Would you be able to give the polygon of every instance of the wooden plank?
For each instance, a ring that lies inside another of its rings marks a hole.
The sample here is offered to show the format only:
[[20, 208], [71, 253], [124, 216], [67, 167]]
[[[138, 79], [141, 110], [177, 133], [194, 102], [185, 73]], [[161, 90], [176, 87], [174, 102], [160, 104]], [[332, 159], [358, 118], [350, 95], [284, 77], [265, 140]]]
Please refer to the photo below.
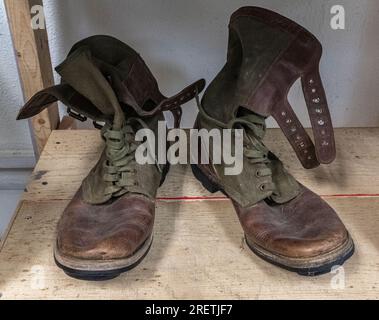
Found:
[[[42, 5], [42, 0], [4, 0], [13, 41], [18, 66], [19, 74], [25, 101], [31, 97], [38, 91], [54, 84], [47, 34], [46, 29], [33, 30], [31, 26], [31, 7], [35, 5]], [[30, 124], [33, 143], [37, 157], [41, 152], [52, 130], [56, 129], [59, 124], [59, 114], [57, 105], [55, 104], [31, 119]]]
[[[313, 170], [307, 170], [303, 169], [281, 131], [276, 129], [268, 130], [266, 144], [281, 158], [288, 169], [299, 181], [317, 193], [326, 196], [342, 196], [351, 195], [374, 196], [379, 194], [379, 178], [375, 175], [379, 158], [379, 128], [371, 129], [336, 129], [337, 153], [337, 159], [332, 165], [325, 165]], [[102, 142], [98, 131], [92, 130], [75, 130], [73, 131], [54, 131], [36, 167], [24, 196], [24, 200], [70, 200], [83, 179], [96, 163], [103, 148]], [[172, 166], [166, 181], [159, 190], [159, 197], [163, 198], [223, 196], [221, 194], [210, 195], [193, 176], [189, 166]]]
[[[7, 227], [6, 227], [1, 236], [0, 241], [0, 252], [1, 252], [12, 226], [14, 221], [15, 220], [22, 205], [22, 201], [20, 201], [17, 205], [15, 212], [11, 217]], [[1, 289], [1, 285], [0, 287]]]
[[[154, 243], [150, 253], [140, 266], [114, 280], [101, 283], [88, 283], [69, 278], [54, 264], [52, 250], [55, 239], [56, 224], [62, 212], [83, 178], [95, 163], [103, 147], [98, 131], [54, 131], [41, 156], [23, 200], [19, 205], [17, 217], [0, 254], [0, 295], [5, 299], [93, 298], [130, 299], [170, 299], [174, 298], [243, 299], [290, 299], [336, 299], [379, 298], [379, 232], [379, 211], [378, 182], [375, 168], [378, 160], [378, 129], [340, 129], [336, 131], [338, 150], [338, 158], [334, 164], [310, 171], [303, 170], [279, 131], [269, 130], [266, 142], [289, 165], [289, 169], [304, 183], [323, 195], [336, 210], [349, 229], [356, 243], [357, 253], [345, 266], [344, 289], [332, 287], [334, 273], [314, 278], [306, 278], [284, 271], [265, 262], [253, 255], [243, 242], [242, 231], [233, 208], [228, 200], [211, 200], [195, 201], [191, 200], [210, 196], [192, 176], [188, 167], [180, 166], [173, 167], [159, 195], [162, 200], [158, 201]], [[361, 198], [358, 193], [367, 195]]]
[[379, 198], [333, 198], [327, 200], [338, 212], [350, 231], [356, 243], [356, 254], [344, 265], [344, 288], [332, 286], [334, 274], [329, 274], [314, 278], [302, 277], [270, 265], [254, 255], [245, 245], [241, 228], [230, 201], [158, 201], [155, 228], [155, 238], [151, 250], [144, 261], [135, 269], [113, 280], [99, 283], [79, 281], [69, 278], [54, 264], [52, 251], [55, 239], [55, 231], [57, 220], [69, 201], [24, 201], [8, 238], [0, 255], [0, 295], [4, 299], [78, 299], [277, 299], [379, 299], [379, 214]]

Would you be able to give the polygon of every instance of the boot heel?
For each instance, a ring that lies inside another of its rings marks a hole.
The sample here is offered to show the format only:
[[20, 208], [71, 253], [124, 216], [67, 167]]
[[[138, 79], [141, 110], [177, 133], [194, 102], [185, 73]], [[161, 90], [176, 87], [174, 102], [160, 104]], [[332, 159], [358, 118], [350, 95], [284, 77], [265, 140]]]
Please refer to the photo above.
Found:
[[215, 193], [222, 190], [217, 186], [217, 185], [210, 181], [208, 177], [195, 165], [191, 165], [191, 168], [193, 173], [197, 180], [199, 180], [205, 189], [206, 189], [211, 193]]

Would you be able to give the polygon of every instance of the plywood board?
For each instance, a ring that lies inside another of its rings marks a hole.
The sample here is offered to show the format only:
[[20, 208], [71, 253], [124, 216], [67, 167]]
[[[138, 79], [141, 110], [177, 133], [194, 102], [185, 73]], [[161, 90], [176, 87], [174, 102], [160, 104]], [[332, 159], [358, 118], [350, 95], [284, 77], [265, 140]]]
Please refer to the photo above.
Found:
[[41, 202], [25, 201], [22, 206], [6, 243], [0, 255], [0, 293], [3, 299], [47, 299], [51, 298], [70, 299], [222, 299], [302, 299], [379, 298], [379, 214], [379, 199], [332, 198], [328, 201], [338, 212], [352, 234], [356, 244], [356, 254], [344, 265], [344, 283], [344, 287], [334, 286], [336, 273], [313, 278], [302, 277], [280, 269], [263, 261], [252, 253], [244, 243], [242, 231], [233, 208], [229, 201], [158, 201], [154, 243], [147, 257], [138, 267], [114, 280], [103, 282], [85, 282], [69, 278], [56, 266], [53, 260], [52, 248], [54, 244], [56, 223], [67, 202], [62, 200]]
[[0, 255], [0, 296], [5, 299], [51, 298], [158, 299], [203, 299], [259, 299], [294, 298], [298, 299], [379, 298], [379, 181], [376, 170], [379, 152], [378, 138], [379, 129], [339, 129], [336, 133], [338, 149], [338, 158], [334, 164], [308, 171], [302, 169], [279, 130], [269, 130], [266, 142], [288, 165], [289, 170], [303, 183], [322, 195], [336, 210], [346, 224], [356, 243], [356, 254], [343, 266], [344, 277], [338, 277], [340, 286], [334, 286], [337, 274], [329, 274], [314, 278], [305, 278], [270, 265], [254, 255], [245, 245], [241, 228], [231, 203], [218, 194], [209, 195], [193, 177], [188, 166], [173, 166], [164, 185], [160, 190], [157, 205], [154, 243], [146, 259], [135, 269], [114, 280], [99, 283], [83, 282], [68, 277], [54, 264], [52, 250], [55, 239], [55, 228], [59, 217], [83, 178], [96, 162], [103, 147], [98, 131], [53, 131], [17, 211], [17, 216]]
[[[303, 169], [290, 146], [280, 130], [272, 129], [268, 131], [266, 143], [281, 159], [290, 172], [302, 183], [317, 193], [326, 196], [343, 196], [348, 195], [375, 196], [379, 195], [379, 180], [376, 175], [379, 161], [379, 129], [336, 129], [337, 159], [333, 164], [320, 166], [318, 169], [308, 170]], [[96, 163], [103, 148], [102, 142], [98, 130], [81, 130], [79, 131], [54, 131], [36, 167], [35, 172], [27, 188], [24, 199], [29, 200], [66, 200], [71, 199], [83, 179]], [[159, 191], [159, 197], [163, 198], [194, 197], [206, 197], [211, 196], [193, 176], [189, 166], [173, 166], [165, 183]], [[221, 193], [212, 196], [221, 197]]]

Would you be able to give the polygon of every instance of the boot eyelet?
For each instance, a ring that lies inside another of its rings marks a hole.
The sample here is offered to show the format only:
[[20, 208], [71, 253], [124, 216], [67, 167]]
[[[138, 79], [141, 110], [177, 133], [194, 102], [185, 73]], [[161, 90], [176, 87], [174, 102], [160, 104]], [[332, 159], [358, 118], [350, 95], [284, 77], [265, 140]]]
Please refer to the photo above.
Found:
[[266, 190], [266, 185], [264, 184], [262, 184], [258, 186], [258, 188], [261, 192], [265, 192]]
[[258, 169], [255, 173], [255, 175], [257, 178], [261, 178], [261, 173]]
[[316, 108], [315, 111], [316, 113], [321, 114], [323, 113], [322, 109], [320, 108]]

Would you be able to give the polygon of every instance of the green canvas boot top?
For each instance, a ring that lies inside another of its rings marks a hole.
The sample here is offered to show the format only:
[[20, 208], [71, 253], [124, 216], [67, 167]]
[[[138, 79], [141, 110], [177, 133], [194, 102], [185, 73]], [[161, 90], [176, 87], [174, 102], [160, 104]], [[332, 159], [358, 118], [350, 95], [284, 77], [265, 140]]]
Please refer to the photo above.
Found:
[[[99, 126], [98, 122], [106, 122], [100, 131], [105, 143], [105, 149], [98, 163], [91, 171], [82, 184], [82, 192], [84, 201], [91, 204], [101, 204], [127, 193], [136, 193], [144, 195], [150, 198], [155, 198], [157, 189], [163, 177], [165, 169], [157, 164], [153, 165], [148, 164], [140, 165], [135, 161], [135, 152], [140, 142], [135, 141], [135, 135], [138, 129], [150, 129], [157, 133], [159, 120], [164, 120], [163, 111], [172, 111], [175, 119], [175, 127], [179, 125], [181, 113], [181, 105], [190, 100], [198, 93], [202, 91], [206, 83], [202, 79], [187, 87], [175, 96], [168, 98], [161, 94], [155, 79], [139, 55], [131, 48], [118, 40], [108, 36], [95, 36], [77, 43], [70, 52], [66, 60], [56, 68], [62, 79], [61, 84], [43, 90], [35, 94], [20, 111], [18, 119], [28, 118], [35, 115], [55, 101], [60, 100], [69, 108], [69, 114], [80, 120], [85, 120], [89, 117]], [[155, 154], [150, 156], [156, 158]]]
[[[331, 163], [335, 157], [335, 147], [332, 123], [318, 68], [322, 52], [321, 44], [312, 34], [296, 23], [278, 14], [265, 9], [254, 7], [242, 7], [232, 15], [229, 26], [229, 35], [227, 61], [224, 67], [208, 87], [202, 99], [202, 105], [206, 113], [211, 117], [225, 123], [229, 123], [243, 109], [250, 111], [265, 118], [273, 116], [283, 131], [304, 167], [309, 169], [316, 167], [321, 163]], [[310, 138], [297, 118], [288, 101], [287, 96], [292, 84], [301, 77], [306, 102], [313, 129], [315, 144]]]
[[[169, 98], [165, 97], [160, 91], [156, 80], [138, 53], [126, 44], [110, 36], [97, 35], [85, 39], [75, 44], [70, 51], [67, 60], [55, 69], [62, 77], [61, 84], [44, 89], [34, 95], [20, 111], [17, 119], [24, 119], [29, 118], [37, 114], [54, 102], [59, 100], [67, 106], [69, 114], [81, 121], [85, 121], [87, 117], [95, 121], [109, 123], [113, 121], [111, 105], [104, 104], [100, 97], [101, 93], [95, 91], [85, 94], [93, 80], [80, 77], [93, 77], [106, 78], [108, 91], [110, 85], [113, 93], [117, 98], [123, 110], [132, 108], [136, 114], [143, 117], [155, 115], [162, 111], [173, 111], [177, 125], [181, 105], [191, 100], [197, 92], [201, 92], [204, 88], [206, 82], [202, 79], [185, 88], [179, 93]], [[73, 64], [67, 65], [71, 61], [79, 64], [81, 60], [89, 67], [87, 75], [79, 73], [86, 67], [81, 65], [81, 69], [75, 69]], [[71, 83], [62, 76], [63, 71], [70, 79]], [[81, 90], [77, 90], [80, 85]]]
[[[239, 114], [226, 123], [213, 118], [207, 114], [198, 100], [199, 113], [195, 127], [210, 130], [216, 129], [220, 130], [227, 129], [242, 129], [244, 134], [243, 143], [243, 167], [242, 172], [238, 175], [225, 175], [225, 164], [213, 164], [212, 169], [215, 173], [217, 177], [217, 184], [223, 190], [236, 202], [243, 207], [250, 207], [265, 199], [273, 202], [279, 204], [285, 203], [293, 199], [299, 194], [300, 188], [297, 182], [284, 168], [280, 160], [264, 145], [263, 141], [266, 131], [265, 118], [247, 110], [243, 114]], [[213, 147], [210, 143], [210, 158], [213, 152]], [[230, 139], [232, 143], [231, 150], [234, 150], [234, 139]]]

